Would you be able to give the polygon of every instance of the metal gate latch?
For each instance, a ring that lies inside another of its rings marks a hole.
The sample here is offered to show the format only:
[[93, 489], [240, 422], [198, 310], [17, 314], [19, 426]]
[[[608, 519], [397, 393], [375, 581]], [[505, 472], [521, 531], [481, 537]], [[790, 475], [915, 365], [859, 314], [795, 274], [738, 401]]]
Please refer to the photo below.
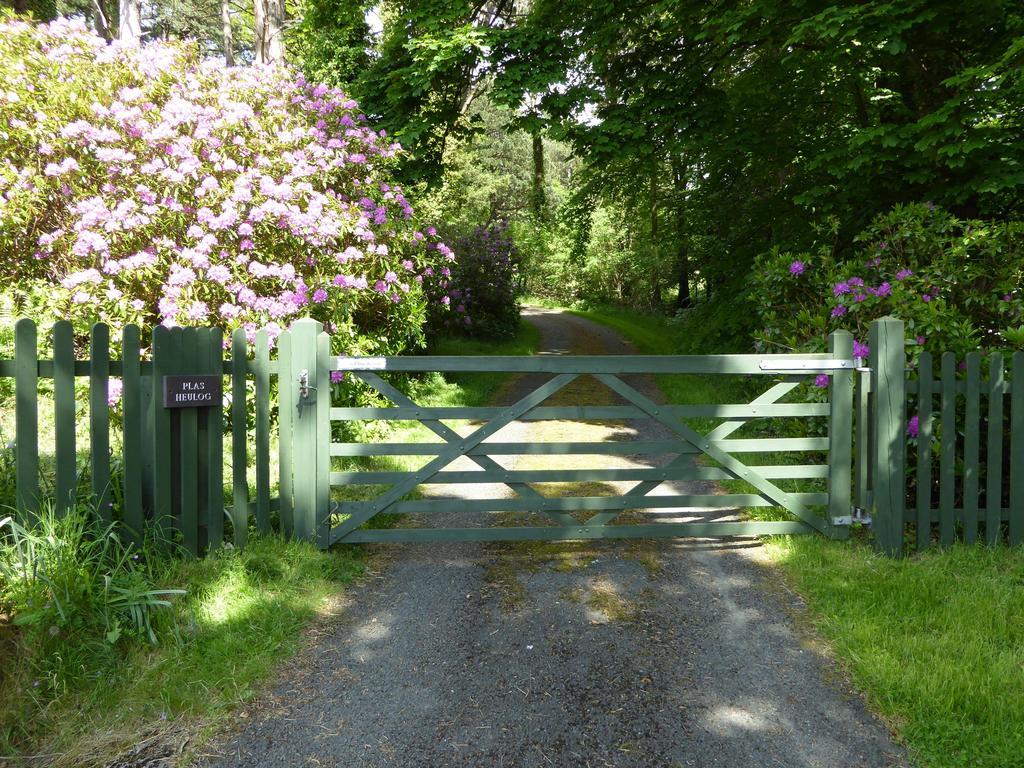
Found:
[[298, 415], [301, 418], [303, 407], [314, 404], [309, 400], [310, 392], [316, 392], [316, 387], [309, 387], [309, 375], [307, 369], [303, 369], [300, 373], [297, 380], [299, 387], [299, 398], [296, 407], [297, 407]]
[[862, 508], [854, 507], [850, 516], [838, 516], [832, 518], [832, 524], [838, 526], [848, 526], [859, 525], [870, 526], [872, 521], [870, 514], [867, 514]]

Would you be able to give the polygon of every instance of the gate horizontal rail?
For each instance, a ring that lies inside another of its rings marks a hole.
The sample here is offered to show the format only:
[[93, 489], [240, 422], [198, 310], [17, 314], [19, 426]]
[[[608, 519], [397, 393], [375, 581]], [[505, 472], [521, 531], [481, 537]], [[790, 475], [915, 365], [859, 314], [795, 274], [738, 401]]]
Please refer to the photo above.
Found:
[[[537, 483], [587, 482], [609, 482], [639, 480], [700, 480], [711, 481], [733, 479], [725, 470], [713, 467], [691, 466], [692, 467], [605, 469], [522, 470], [510, 470], [500, 473], [490, 473], [482, 471], [441, 471], [422, 484], [466, 484], [493, 483], [498, 476], [502, 482]], [[813, 465], [781, 465], [751, 466], [750, 468], [763, 476], [775, 479], [825, 479], [828, 475], [828, 466], [823, 464]], [[396, 482], [405, 476], [404, 472], [351, 471], [347, 472], [331, 472], [331, 485], [388, 484]]]
[[406, 528], [375, 530], [356, 530], [343, 537], [346, 543], [395, 542], [476, 541], [490, 542], [543, 540], [548, 541], [610, 539], [713, 537], [733, 537], [815, 533], [813, 528], [798, 521], [724, 521], [706, 523], [698, 522], [625, 525], [586, 525], [554, 527], [464, 528], [428, 529]]
[[[756, 406], [744, 404], [662, 406], [658, 412], [680, 418], [738, 418], [743, 419], [793, 417], [825, 417], [829, 415], [828, 403], [787, 403]], [[330, 410], [331, 421], [376, 420], [418, 420], [427, 419], [450, 420], [478, 420], [494, 418], [505, 410], [499, 407], [337, 407]], [[523, 415], [519, 420], [577, 420], [582, 421], [605, 420], [644, 419], [653, 418], [641, 409], [634, 406], [612, 406], [576, 406], [538, 407]]]
[[[577, 454], [581, 455], [624, 454], [697, 454], [702, 452], [697, 447], [677, 441], [610, 441], [605, 443], [589, 442], [482, 443], [467, 450], [462, 454], [468, 456], [501, 455], [558, 455]], [[820, 452], [829, 450], [829, 437], [806, 437], [800, 438], [730, 439], [710, 440], [710, 444], [734, 454], [746, 454], [788, 452]], [[448, 443], [336, 443], [330, 445], [331, 456], [410, 455], [436, 455], [448, 447]]]
[[[636, 355], [565, 356], [553, 355], [519, 356], [490, 356], [483, 358], [443, 356], [377, 357], [338, 357], [333, 359], [332, 370], [344, 371], [401, 372], [464, 372], [553, 373], [651, 374], [662, 373], [729, 374], [751, 374], [777, 376], [780, 371], [793, 370], [803, 374], [855, 369], [853, 358], [838, 358], [828, 352], [799, 354], [761, 355], [757, 354], [672, 356]], [[762, 366], [767, 360], [776, 366], [772, 370]], [[480, 359], [486, 360], [486, 367], [481, 366]]]
[[[424, 499], [396, 502], [388, 506], [388, 511], [401, 514], [412, 513], [533, 511], [569, 511], [645, 509], [732, 509], [744, 507], [769, 507], [777, 504], [757, 494], [675, 494], [668, 496], [589, 496], [529, 498], [510, 498], [475, 500], [471, 499]], [[792, 499], [807, 505], [823, 505], [828, 503], [828, 493], [789, 493]], [[354, 514], [373, 509], [373, 502], [350, 502], [341, 504], [339, 512]]]

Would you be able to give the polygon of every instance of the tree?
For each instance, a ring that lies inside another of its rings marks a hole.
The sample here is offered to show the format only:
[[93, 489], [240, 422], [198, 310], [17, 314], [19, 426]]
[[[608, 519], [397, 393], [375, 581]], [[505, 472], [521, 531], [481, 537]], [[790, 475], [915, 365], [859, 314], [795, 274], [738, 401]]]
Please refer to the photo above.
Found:
[[229, 0], [221, 0], [222, 42], [225, 61], [225, 65], [229, 67], [234, 66], [234, 37], [230, 4]]
[[323, 82], [349, 90], [371, 67], [371, 31], [365, 19], [372, 0], [305, 0], [301, 5], [298, 21], [288, 30], [288, 46], [292, 56], [300, 63], [307, 78], [314, 82]]
[[284, 0], [254, 0], [254, 19], [255, 41], [254, 50], [255, 62], [261, 64], [276, 64], [285, 62], [285, 48], [284, 27], [285, 13]]
[[142, 40], [141, 12], [139, 0], [119, 0], [119, 18], [118, 39], [123, 43], [129, 45], [138, 45]]

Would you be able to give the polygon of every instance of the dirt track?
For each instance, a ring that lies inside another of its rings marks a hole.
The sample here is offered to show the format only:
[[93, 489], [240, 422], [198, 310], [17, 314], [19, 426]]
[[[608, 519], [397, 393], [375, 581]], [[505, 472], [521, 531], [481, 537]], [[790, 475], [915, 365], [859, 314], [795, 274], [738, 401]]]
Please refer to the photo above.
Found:
[[[815, 766], [834, 768], [906, 765], [904, 754], [806, 633], [796, 628], [803, 606], [759, 560], [757, 540], [691, 540], [682, 542], [509, 546], [467, 544], [394, 546], [383, 571], [353, 590], [343, 616], [250, 712], [240, 731], [224, 737], [210, 766], [407, 766], [666, 766]], [[569, 315], [534, 309], [527, 317], [543, 331], [543, 349], [550, 353], [629, 354], [629, 346], [610, 330]], [[661, 428], [638, 421], [636, 439], [663, 439]], [[556, 428], [531, 422], [514, 439], [537, 439], [533, 430]], [[504, 394], [510, 400], [533, 383], [524, 379]], [[587, 424], [587, 431], [612, 428]], [[639, 382], [652, 395], [651, 383]]]

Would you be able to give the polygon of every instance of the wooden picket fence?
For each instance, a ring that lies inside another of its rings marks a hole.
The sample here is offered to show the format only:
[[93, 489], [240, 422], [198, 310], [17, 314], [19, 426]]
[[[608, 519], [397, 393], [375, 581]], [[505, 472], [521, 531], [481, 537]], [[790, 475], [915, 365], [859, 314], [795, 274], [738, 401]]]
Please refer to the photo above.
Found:
[[[1024, 542], [1024, 352], [1009, 353], [993, 352], [984, 360], [979, 352], [958, 361], [952, 351], [942, 354], [937, 362], [930, 353], [923, 352], [914, 368], [907, 369], [903, 322], [887, 318], [872, 325], [868, 366], [858, 371], [855, 388], [856, 428], [854, 507], [869, 513], [880, 549], [896, 556], [906, 548], [920, 550], [933, 546], [948, 546], [959, 540], [972, 544], [981, 537], [989, 544]], [[917, 436], [908, 428], [916, 416]]]
[[[14, 502], [19, 517], [30, 522], [48, 496], [59, 515], [81, 501], [94, 506], [104, 521], [111, 522], [114, 510], [127, 535], [139, 541], [147, 525], [175, 529], [185, 549], [196, 554], [223, 543], [226, 521], [234, 546], [244, 546], [251, 522], [258, 531], [269, 531], [274, 512], [284, 533], [306, 532], [310, 525], [297, 524], [293, 514], [290, 389], [277, 400], [280, 494], [271, 496], [272, 390], [280, 367], [290, 365], [291, 332], [279, 336], [276, 359], [271, 359], [267, 333], [261, 330], [250, 345], [243, 330], [236, 331], [230, 343], [231, 359], [224, 357], [223, 331], [210, 328], [155, 328], [146, 360], [138, 327], [126, 326], [117, 346], [121, 357], [113, 357], [109, 328], [103, 324], [93, 325], [88, 338], [88, 360], [77, 359], [74, 329], [66, 320], [54, 324], [51, 334], [52, 359], [40, 360], [37, 326], [24, 318], [15, 324], [15, 359], [0, 361], [0, 377], [14, 378], [16, 492]], [[161, 379], [174, 374], [214, 374], [231, 379], [224, 398], [208, 408], [166, 409], [161, 402]], [[39, 438], [40, 379], [53, 379], [53, 489], [41, 488], [41, 448]], [[76, 442], [76, 378], [88, 379], [88, 488], [83, 489]], [[111, 382], [120, 380], [120, 418], [112, 425], [108, 397]], [[223, 452], [225, 401], [230, 422], [230, 476], [226, 476]], [[251, 494], [247, 476], [251, 454], [255, 465], [255, 492]], [[301, 321], [292, 333], [303, 334]]]
[[[330, 485], [352, 474], [332, 472], [332, 456], [370, 454], [373, 446], [347, 454], [331, 441], [331, 418], [347, 415], [378, 417], [377, 409], [330, 408], [331, 370], [356, 371], [399, 404], [404, 397], [371, 370], [423, 370], [427, 360], [395, 361], [378, 368], [379, 359], [330, 358], [330, 339], [318, 322], [302, 319], [278, 337], [273, 353], [265, 330], [249, 343], [243, 331], [236, 331], [227, 346], [219, 329], [158, 327], [144, 346], [137, 326], [127, 326], [115, 346], [106, 325], [94, 325], [87, 340], [76, 339], [70, 322], [57, 322], [51, 330], [52, 359], [40, 359], [37, 324], [24, 318], [15, 325], [15, 359], [0, 361], [0, 378], [14, 379], [16, 506], [19, 516], [28, 522], [50, 496], [59, 514], [83, 499], [138, 540], [148, 525], [176, 531], [184, 548], [196, 555], [229, 540], [242, 547], [251, 526], [261, 533], [276, 529], [326, 547], [336, 538], [330, 527], [342, 507], [330, 500]], [[846, 505], [853, 521], [868, 515], [880, 550], [892, 555], [956, 541], [1018, 544], [1024, 541], [1024, 353], [968, 356], [960, 362], [947, 352], [938, 362], [926, 353], [908, 370], [902, 322], [887, 318], [872, 324], [868, 365], [833, 378], [829, 415], [831, 448], [828, 468], [822, 466], [830, 485], [828, 517], [822, 524], [834, 532]], [[207, 408], [164, 409], [161, 396], [164, 376], [202, 374], [225, 377], [224, 398]], [[40, 444], [40, 379], [52, 379], [53, 457]], [[80, 405], [88, 414], [88, 463], [81, 467], [75, 435]], [[761, 418], [770, 411], [755, 404], [723, 406], [721, 412]], [[630, 408], [669, 422], [673, 421], [630, 390]], [[110, 382], [121, 381], [120, 417], [112, 421], [108, 398]], [[410, 412], [443, 437], [454, 440], [448, 428], [413, 406]], [[45, 461], [52, 467], [53, 488], [42, 488], [40, 468]], [[83, 404], [77, 401], [75, 380], [89, 380]], [[917, 416], [918, 435], [908, 437], [908, 417]], [[246, 468], [255, 465], [254, 489], [250, 489]], [[614, 382], [595, 359], [596, 374]], [[473, 370], [474, 361], [463, 360], [458, 370]], [[277, 473], [270, 460], [276, 437]], [[367, 534], [345, 530], [353, 542]], [[735, 531], [762, 532], [743, 523]], [[680, 357], [674, 367], [697, 364]], [[225, 418], [230, 419], [230, 435], [225, 438]]]

